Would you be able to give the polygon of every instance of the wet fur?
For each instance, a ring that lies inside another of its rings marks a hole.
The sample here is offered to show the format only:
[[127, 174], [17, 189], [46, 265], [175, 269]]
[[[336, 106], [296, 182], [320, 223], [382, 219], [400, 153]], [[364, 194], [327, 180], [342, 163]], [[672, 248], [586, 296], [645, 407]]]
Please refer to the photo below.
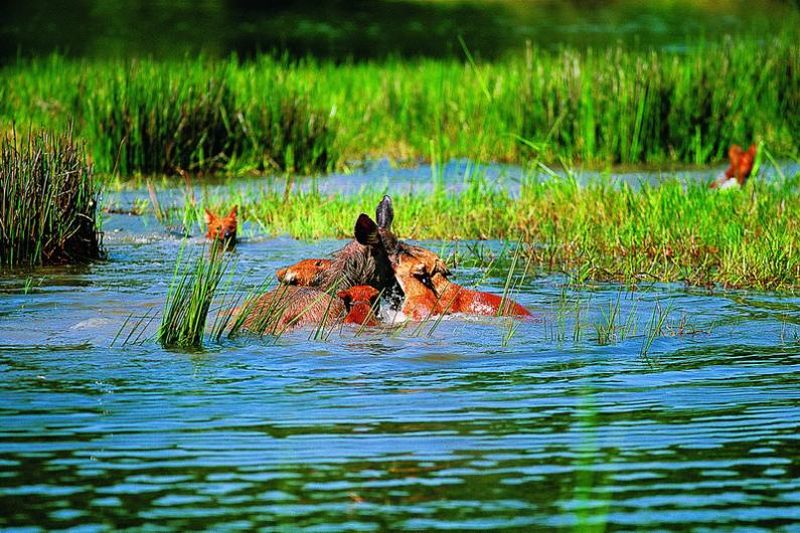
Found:
[[513, 316], [528, 317], [532, 314], [518, 303], [494, 294], [468, 289], [447, 280], [448, 272], [445, 266], [427, 256], [408, 255], [399, 258], [395, 265], [396, 278], [405, 295], [401, 311], [407, 318], [418, 321], [427, 319], [432, 316], [458, 313], [475, 316]]
[[284, 285], [258, 297], [233, 313], [248, 312], [241, 328], [259, 334], [278, 334], [305, 326], [318, 325], [322, 323], [327, 328], [339, 323], [377, 325], [377, 320], [371, 311], [379, 293], [372, 287], [358, 286], [339, 291], [335, 297], [326, 292], [310, 288]]

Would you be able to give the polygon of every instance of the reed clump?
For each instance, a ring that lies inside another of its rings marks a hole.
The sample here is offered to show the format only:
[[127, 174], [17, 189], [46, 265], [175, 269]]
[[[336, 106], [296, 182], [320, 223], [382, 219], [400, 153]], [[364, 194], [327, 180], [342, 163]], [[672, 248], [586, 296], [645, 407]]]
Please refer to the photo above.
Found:
[[183, 256], [184, 248], [182, 248], [176, 261], [174, 273], [169, 287], [155, 339], [165, 347], [172, 348], [201, 348], [203, 344], [207, 319], [215, 296], [230, 262], [224, 255], [224, 245], [215, 243], [211, 245], [210, 253], [201, 253], [191, 261], [186, 261]]
[[336, 158], [332, 151], [333, 132], [329, 126], [327, 114], [314, 108], [308, 99], [293, 88], [277, 83], [263, 83], [250, 94], [243, 86], [247, 80], [239, 81], [237, 63], [207, 63], [202, 61], [173, 64], [138, 61], [125, 65], [97, 69], [92, 95], [77, 112], [85, 117], [85, 134], [91, 141], [96, 162], [103, 170], [127, 176], [135, 173], [152, 174], [171, 174], [181, 170], [196, 172], [212, 172], [231, 169], [278, 172], [282, 171], [299, 172], [325, 171]]
[[98, 187], [81, 146], [76, 143], [70, 133], [59, 135], [31, 131], [21, 139], [13, 130], [0, 137], [0, 263], [0, 267], [11, 267], [77, 263], [102, 258], [103, 254], [100, 235], [96, 223], [96, 202]]
[[387, 156], [398, 161], [428, 157], [430, 139], [437, 139], [443, 159], [468, 158], [479, 161], [525, 162], [534, 157], [550, 163], [561, 158], [590, 165], [680, 162], [698, 164], [723, 160], [730, 144], [762, 140], [778, 154], [796, 154], [800, 123], [800, 49], [795, 20], [768, 39], [743, 37], [712, 44], [697, 43], [684, 51], [564, 48], [556, 52], [534, 48], [491, 62], [423, 59], [356, 63], [338, 63], [261, 55], [250, 61], [222, 60], [78, 62], [59, 57], [15, 63], [0, 70], [0, 117], [59, 130], [71, 119], [89, 144], [99, 171], [123, 174], [173, 172], [177, 167], [199, 171], [284, 171], [316, 173], [346, 167], [351, 161]]

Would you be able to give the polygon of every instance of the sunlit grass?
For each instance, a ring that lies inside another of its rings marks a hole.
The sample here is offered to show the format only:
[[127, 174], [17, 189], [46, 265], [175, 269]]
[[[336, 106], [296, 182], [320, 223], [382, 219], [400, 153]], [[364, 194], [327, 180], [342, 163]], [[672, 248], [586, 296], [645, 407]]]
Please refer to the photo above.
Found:
[[796, 153], [800, 126], [800, 55], [797, 30], [787, 20], [787, 29], [777, 28], [770, 39], [750, 37], [697, 46], [683, 52], [626, 50], [620, 47], [587, 51], [565, 48], [557, 52], [535, 49], [487, 64], [474, 59], [465, 47], [464, 60], [393, 60], [359, 63], [334, 63], [310, 59], [295, 61], [263, 55], [251, 61], [198, 59], [180, 61], [78, 62], [59, 57], [23, 62], [0, 69], [0, 118], [60, 130], [74, 120], [78, 134], [88, 142], [98, 170], [104, 173], [176, 173], [180, 169], [198, 172], [223, 170], [227, 172], [274, 171], [322, 172], [375, 156], [407, 161], [430, 157], [432, 139], [442, 160], [463, 156], [478, 161], [525, 162], [534, 156], [550, 163], [561, 158], [597, 165], [678, 162], [699, 164], [723, 159], [729, 144], [761, 139], [780, 154]]
[[[792, 291], [800, 286], [800, 175], [767, 181], [754, 176], [743, 190], [724, 192], [708, 189], [706, 183], [667, 177], [662, 183], [631, 186], [600, 178], [583, 184], [570, 175], [559, 179], [524, 178], [517, 193], [494, 186], [480, 174], [473, 174], [460, 192], [404, 192], [393, 195], [396, 211], [393, 228], [403, 238], [453, 241], [483, 239], [509, 241], [506, 256], [522, 248], [520, 262], [535, 268], [568, 273], [577, 284], [592, 280], [620, 281], [629, 284], [679, 282], [697, 286], [720, 286]], [[264, 235], [289, 235], [300, 239], [347, 238], [352, 236], [353, 213], [369, 212], [387, 191], [384, 187], [367, 188], [353, 194], [333, 194], [295, 189], [288, 194], [281, 188], [260, 187], [227, 190], [221, 197], [210, 195], [203, 201], [212, 206], [239, 204], [240, 219], [251, 223], [254, 232]], [[174, 207], [195, 224], [202, 214], [202, 205]], [[483, 265], [490, 274], [496, 257], [487, 255]], [[459, 248], [461, 255], [470, 255], [467, 243]], [[461, 258], [453, 256], [450, 263], [455, 267]]]

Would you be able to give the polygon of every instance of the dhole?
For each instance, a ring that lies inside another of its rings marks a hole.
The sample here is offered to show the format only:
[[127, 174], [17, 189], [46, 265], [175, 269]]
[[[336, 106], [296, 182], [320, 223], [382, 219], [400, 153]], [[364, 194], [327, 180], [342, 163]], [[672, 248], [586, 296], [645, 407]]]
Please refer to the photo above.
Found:
[[288, 285], [295, 285], [303, 287], [311, 287], [318, 286], [322, 280], [322, 273], [332, 267], [333, 261], [329, 259], [304, 259], [293, 265], [279, 269], [276, 273], [279, 282]]
[[318, 325], [324, 321], [324, 327], [330, 327], [338, 323], [362, 324], [372, 326], [379, 324], [372, 309], [376, 309], [376, 302], [379, 292], [371, 286], [355, 286], [338, 292], [336, 297], [320, 290], [293, 286], [280, 286], [248, 303], [242, 308], [235, 310], [234, 315], [244, 311], [248, 314], [243, 323], [242, 328], [259, 334], [277, 334], [303, 326]]
[[400, 256], [394, 266], [396, 278], [405, 296], [402, 311], [405, 316], [413, 320], [422, 320], [434, 315], [457, 313], [484, 316], [532, 316], [529, 311], [517, 303], [493, 294], [468, 289], [451, 282], [445, 277], [450, 273], [440, 260], [431, 262], [429, 258], [410, 255]]
[[751, 144], [745, 152], [739, 145], [733, 144], [728, 151], [730, 163], [724, 174], [711, 183], [711, 188], [727, 188], [733, 186], [743, 186], [751, 174], [756, 154], [756, 144]]
[[[377, 207], [376, 214], [377, 223], [367, 215], [362, 213], [357, 219], [354, 229], [354, 240], [341, 249], [334, 253], [330, 262], [325, 264], [328, 268], [322, 268], [311, 279], [313, 285], [326, 291], [334, 286], [344, 289], [359, 285], [370, 285], [380, 290], [389, 289], [395, 284], [389, 255], [395, 253], [399, 243], [390, 228], [393, 217], [393, 212], [390, 198], [386, 195]], [[284, 276], [289, 274], [288, 269]]]
[[394, 212], [390, 196], [385, 196], [376, 208], [376, 223], [367, 215], [362, 213], [356, 222], [354, 230], [355, 239], [339, 250], [333, 253], [331, 259], [309, 259], [281, 269], [277, 273], [278, 277], [283, 283], [301, 286], [311, 286], [326, 290], [335, 286], [343, 288], [359, 285], [370, 285], [379, 290], [390, 291], [396, 284], [392, 263], [401, 255], [412, 254], [423, 256], [430, 261], [441, 260], [432, 252], [399, 241], [391, 230]]
[[[333, 259], [304, 259], [292, 265], [277, 270], [276, 275], [280, 282], [287, 285], [295, 285], [303, 287], [318, 287], [327, 271], [335, 267]], [[410, 254], [427, 265], [434, 265], [431, 269], [444, 269], [449, 274], [443, 261], [434, 253], [424, 248], [414, 245], [402, 244], [402, 255]]]
[[236, 244], [237, 220], [237, 212], [238, 206], [235, 205], [227, 216], [223, 217], [218, 216], [206, 208], [205, 211], [205, 221], [208, 227], [206, 238], [210, 240], [219, 240], [228, 242], [230, 244]]

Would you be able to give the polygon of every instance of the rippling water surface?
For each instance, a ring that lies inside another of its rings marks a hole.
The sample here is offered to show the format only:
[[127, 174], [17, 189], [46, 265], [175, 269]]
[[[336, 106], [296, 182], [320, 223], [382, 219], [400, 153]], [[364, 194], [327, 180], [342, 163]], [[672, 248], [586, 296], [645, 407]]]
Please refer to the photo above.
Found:
[[[560, 277], [537, 275], [526, 282], [517, 298], [539, 316], [510, 334], [505, 320], [446, 319], [434, 329], [335, 333], [325, 342], [308, 340], [306, 331], [278, 339], [243, 337], [211, 345], [199, 353], [169, 352], [150, 342], [135, 346], [110, 343], [130, 313], [141, 315], [162, 306], [180, 242], [136, 217], [113, 216], [104, 224], [110, 260], [87, 267], [41, 270], [0, 281], [0, 527], [195, 528], [231, 529], [308, 527], [328, 530], [541, 528], [630, 530], [799, 527], [800, 511], [800, 299], [750, 293], [707, 293], [675, 286], [644, 287], [632, 294], [610, 284], [569, 291]], [[273, 275], [276, 267], [337, 249], [341, 242], [308, 243], [252, 236], [236, 249], [237, 271], [250, 287]], [[598, 329], [619, 299], [621, 321], [637, 325], [626, 338], [600, 343]], [[665, 330], [643, 355], [648, 321], [656, 305], [671, 309]], [[456, 268], [456, 279], [468, 285], [480, 277], [478, 269]], [[490, 276], [481, 286], [502, 293], [503, 278]]]

